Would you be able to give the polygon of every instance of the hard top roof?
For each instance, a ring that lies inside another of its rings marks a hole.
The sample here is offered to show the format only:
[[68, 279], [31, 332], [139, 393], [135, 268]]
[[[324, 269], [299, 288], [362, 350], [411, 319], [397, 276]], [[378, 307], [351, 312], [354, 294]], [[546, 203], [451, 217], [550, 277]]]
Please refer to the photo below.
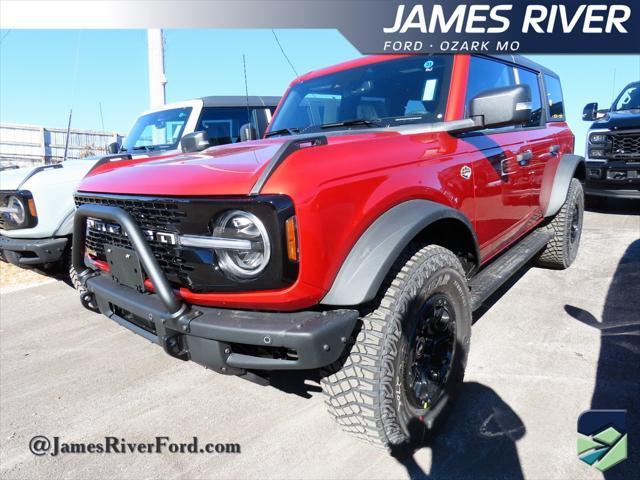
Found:
[[208, 96], [201, 98], [205, 107], [227, 107], [240, 106], [259, 107], [263, 106], [268, 107], [277, 107], [281, 97], [275, 96]]
[[[365, 56], [324, 68], [312, 71], [297, 78], [294, 83], [311, 79], [327, 74], [382, 62], [404, 57], [413, 56], [408, 54], [392, 55], [389, 54], [385, 55], [375, 55]], [[500, 55], [478, 54], [480, 56], [494, 58], [537, 71], [551, 76], [558, 77], [553, 71], [521, 55]], [[433, 54], [437, 56], [442, 54]], [[443, 54], [447, 56], [452, 54]]]

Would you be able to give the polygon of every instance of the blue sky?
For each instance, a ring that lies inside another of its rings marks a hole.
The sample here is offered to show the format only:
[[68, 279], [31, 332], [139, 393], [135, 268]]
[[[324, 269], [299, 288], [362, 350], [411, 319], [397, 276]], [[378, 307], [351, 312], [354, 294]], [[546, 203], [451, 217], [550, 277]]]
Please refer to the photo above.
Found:
[[[0, 121], [41, 125], [51, 127], [66, 126], [69, 108], [73, 107], [73, 127], [101, 130], [99, 102], [102, 106], [105, 129], [126, 132], [136, 116], [148, 107], [146, 30], [0, 30]], [[246, 54], [249, 94], [280, 95], [295, 76], [276, 43], [270, 30], [166, 30], [165, 67], [168, 83], [166, 89], [168, 102], [208, 95], [244, 95], [242, 55]], [[580, 120], [583, 105], [595, 100], [605, 107], [611, 103], [612, 91], [616, 93], [629, 82], [640, 79], [640, 56], [549, 55], [530, 57], [557, 72], [562, 79], [569, 122], [576, 136], [576, 151], [581, 153], [588, 124]], [[276, 30], [280, 41], [299, 74], [356, 57], [360, 54], [335, 30]]]

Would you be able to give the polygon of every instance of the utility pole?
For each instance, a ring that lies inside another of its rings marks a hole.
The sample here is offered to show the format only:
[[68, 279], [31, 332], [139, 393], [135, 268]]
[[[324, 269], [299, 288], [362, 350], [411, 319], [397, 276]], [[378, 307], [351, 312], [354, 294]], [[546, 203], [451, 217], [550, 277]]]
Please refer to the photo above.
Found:
[[150, 108], [157, 107], [165, 105], [165, 86], [167, 82], [164, 70], [164, 50], [162, 29], [147, 29], [148, 37], [148, 59], [149, 81]]
[[68, 156], [68, 151], [70, 135], [70, 131], [72, 118], [72, 109], [70, 109], [66, 134], [64, 152], [63, 157], [63, 161], [66, 161]]

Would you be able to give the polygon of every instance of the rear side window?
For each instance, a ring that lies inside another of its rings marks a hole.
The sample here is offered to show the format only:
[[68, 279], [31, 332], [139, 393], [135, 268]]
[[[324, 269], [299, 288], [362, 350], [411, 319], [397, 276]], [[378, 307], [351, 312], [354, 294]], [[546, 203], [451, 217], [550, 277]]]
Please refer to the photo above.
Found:
[[559, 79], [548, 75], [544, 75], [545, 88], [547, 93], [547, 98], [549, 109], [549, 121], [565, 121], [564, 104], [561, 85]]
[[255, 108], [253, 107], [240, 106], [236, 107], [212, 107], [204, 108], [194, 131], [206, 131], [212, 145], [220, 145], [234, 143], [240, 141], [240, 136], [239, 132], [242, 125], [249, 123], [253, 126], [260, 137], [266, 128], [266, 109], [262, 107]]
[[517, 84], [522, 85], [528, 85], [531, 91], [532, 105], [532, 112], [530, 120], [522, 126], [526, 128], [540, 126], [542, 123], [542, 104], [540, 88], [537, 74], [530, 71], [519, 68], [515, 69]]
[[483, 58], [472, 56], [470, 61], [469, 74], [466, 96], [466, 111], [467, 117], [470, 110], [470, 101], [476, 96], [482, 92], [497, 88], [510, 86], [515, 84], [513, 68], [503, 63]]

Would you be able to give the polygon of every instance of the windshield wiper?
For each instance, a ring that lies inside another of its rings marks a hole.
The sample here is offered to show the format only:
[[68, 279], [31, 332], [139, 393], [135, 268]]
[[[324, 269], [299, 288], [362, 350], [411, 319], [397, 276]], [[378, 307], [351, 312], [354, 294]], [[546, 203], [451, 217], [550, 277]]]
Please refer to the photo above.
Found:
[[265, 136], [265, 138], [278, 135], [293, 135], [301, 131], [297, 128], [293, 127], [291, 128], [284, 128], [268, 132]]
[[154, 150], [154, 147], [152, 146], [148, 146], [142, 145], [144, 146], [136, 146], [131, 149], [135, 151], [138, 150], [143, 150], [150, 151]]
[[323, 124], [318, 127], [324, 129], [340, 127], [349, 126], [354, 126], [361, 125], [371, 127], [375, 127], [380, 125], [380, 121], [372, 119], [368, 120], [369, 119], [353, 119], [351, 120], [347, 120], [339, 122], [329, 123]]

